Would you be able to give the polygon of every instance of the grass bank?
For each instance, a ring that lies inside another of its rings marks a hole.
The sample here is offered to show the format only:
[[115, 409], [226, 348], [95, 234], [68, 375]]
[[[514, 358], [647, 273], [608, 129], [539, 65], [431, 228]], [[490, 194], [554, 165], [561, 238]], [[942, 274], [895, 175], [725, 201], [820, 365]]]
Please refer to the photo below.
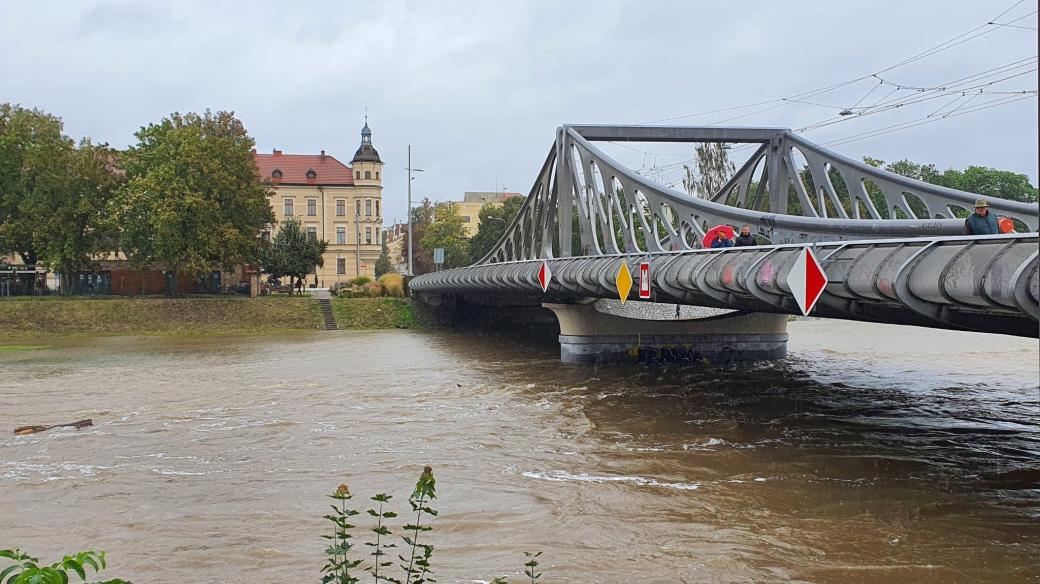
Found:
[[317, 303], [311, 298], [227, 298], [212, 297], [167, 299], [154, 298], [114, 299], [52, 298], [44, 299], [15, 299], [0, 301], [0, 339], [62, 335], [182, 334], [235, 334], [298, 330], [319, 330], [322, 321]]
[[367, 329], [415, 327], [419, 324], [416, 319], [410, 300], [405, 298], [384, 297], [380, 298], [332, 298], [333, 311], [339, 329]]

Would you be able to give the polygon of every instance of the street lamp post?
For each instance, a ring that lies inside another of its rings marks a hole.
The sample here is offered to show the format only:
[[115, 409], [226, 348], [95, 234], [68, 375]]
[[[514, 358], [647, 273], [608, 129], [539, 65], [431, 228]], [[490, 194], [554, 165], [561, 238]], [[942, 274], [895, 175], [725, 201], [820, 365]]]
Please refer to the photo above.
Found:
[[412, 172], [423, 172], [423, 169], [412, 168], [411, 157], [411, 146], [409, 143], [408, 148], [408, 165], [406, 169], [408, 173], [407, 195], [408, 199], [407, 204], [407, 213], [408, 225], [407, 229], [408, 237], [408, 248], [407, 252], [408, 258], [407, 273], [408, 277], [414, 275], [413, 266], [413, 241], [412, 218]]

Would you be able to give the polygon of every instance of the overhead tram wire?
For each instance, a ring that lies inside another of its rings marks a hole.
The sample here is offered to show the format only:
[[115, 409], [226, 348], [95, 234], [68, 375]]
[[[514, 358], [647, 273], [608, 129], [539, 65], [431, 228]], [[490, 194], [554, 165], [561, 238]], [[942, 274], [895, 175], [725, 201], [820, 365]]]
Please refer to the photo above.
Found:
[[[986, 23], [953, 37], [919, 53], [873, 73], [838, 83], [784, 97], [756, 102], [755, 103], [659, 119], [640, 123], [635, 125], [648, 125], [731, 111], [764, 105], [775, 104], [779, 102], [783, 104], [790, 100], [811, 97], [836, 90], [931, 56], [987, 34], [989, 30], [974, 34], [978, 31], [987, 27], [1013, 23], [1036, 13], [1036, 11], [1017, 18], [1006, 23], [995, 23], [999, 19], [1025, 1], [1019, 0]], [[747, 117], [754, 114], [750, 113], [710, 124], [715, 125], [736, 119]], [[759, 113], [777, 108], [771, 107], [754, 113]]]

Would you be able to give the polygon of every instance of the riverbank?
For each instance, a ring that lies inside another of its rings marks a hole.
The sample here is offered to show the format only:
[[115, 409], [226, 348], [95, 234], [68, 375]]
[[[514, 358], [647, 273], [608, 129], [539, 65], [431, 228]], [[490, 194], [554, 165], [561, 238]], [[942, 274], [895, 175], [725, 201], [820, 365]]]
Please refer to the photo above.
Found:
[[[0, 301], [0, 341], [41, 337], [75, 335], [254, 334], [281, 332], [322, 330], [324, 325], [317, 302], [311, 297], [243, 298], [206, 297], [167, 299], [163, 298], [99, 298], [95, 299], [48, 297], [44, 298], [20, 298]], [[339, 329], [411, 328], [418, 325], [408, 298], [335, 298], [332, 302]]]
[[384, 297], [382, 298], [332, 298], [333, 311], [339, 330], [350, 329], [414, 328], [420, 325], [412, 307], [411, 300], [406, 298]]
[[245, 334], [320, 329], [321, 319], [317, 303], [310, 298], [183, 298], [111, 299], [53, 298], [13, 299], [0, 302], [0, 340], [62, 335], [217, 334]]

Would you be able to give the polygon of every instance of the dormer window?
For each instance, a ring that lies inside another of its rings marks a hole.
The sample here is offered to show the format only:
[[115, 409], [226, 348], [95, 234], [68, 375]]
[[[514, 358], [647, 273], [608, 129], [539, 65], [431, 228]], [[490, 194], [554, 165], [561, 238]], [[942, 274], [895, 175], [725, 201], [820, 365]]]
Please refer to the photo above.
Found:
[[271, 174], [272, 178], [278, 179], [282, 178], [283, 174], [281, 170], [277, 168], [273, 170]]
[[307, 179], [308, 179], [312, 180], [316, 178], [316, 173], [313, 169], [309, 169], [306, 174]]

